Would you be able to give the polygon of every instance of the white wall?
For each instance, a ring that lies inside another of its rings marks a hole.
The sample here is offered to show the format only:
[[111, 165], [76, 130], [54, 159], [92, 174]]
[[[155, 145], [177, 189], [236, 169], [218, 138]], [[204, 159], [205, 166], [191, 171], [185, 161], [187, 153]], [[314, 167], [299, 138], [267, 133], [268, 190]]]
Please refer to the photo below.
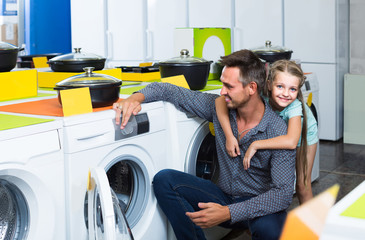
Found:
[[364, 15], [365, 11], [365, 0], [350, 0], [350, 74], [365, 74], [365, 26], [364, 28], [365, 19]]

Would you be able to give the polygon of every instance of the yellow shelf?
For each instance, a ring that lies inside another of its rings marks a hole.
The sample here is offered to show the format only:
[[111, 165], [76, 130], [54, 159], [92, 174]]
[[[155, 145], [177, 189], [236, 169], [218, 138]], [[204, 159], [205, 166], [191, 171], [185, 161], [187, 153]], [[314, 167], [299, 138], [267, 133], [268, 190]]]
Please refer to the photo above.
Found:
[[122, 72], [121, 75], [123, 81], [138, 81], [145, 82], [153, 80], [157, 80], [161, 79], [161, 76], [159, 71], [155, 72], [142, 73], [126, 72]]

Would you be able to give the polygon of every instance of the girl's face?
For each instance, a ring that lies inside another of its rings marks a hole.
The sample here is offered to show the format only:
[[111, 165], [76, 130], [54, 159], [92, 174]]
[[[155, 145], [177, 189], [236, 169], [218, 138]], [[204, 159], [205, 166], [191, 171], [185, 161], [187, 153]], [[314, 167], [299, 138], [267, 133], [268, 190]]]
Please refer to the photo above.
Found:
[[269, 86], [269, 90], [271, 91], [270, 102], [274, 110], [282, 111], [283, 109], [289, 105], [297, 98], [299, 87], [300, 80], [297, 77], [290, 74], [286, 72], [278, 72], [271, 86]]

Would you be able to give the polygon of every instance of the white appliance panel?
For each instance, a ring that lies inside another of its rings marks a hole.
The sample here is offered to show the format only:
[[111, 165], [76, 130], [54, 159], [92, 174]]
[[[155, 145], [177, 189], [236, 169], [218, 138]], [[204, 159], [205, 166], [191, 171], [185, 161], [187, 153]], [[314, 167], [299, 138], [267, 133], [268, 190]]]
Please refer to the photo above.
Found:
[[57, 130], [53, 130], [48, 132], [40, 133], [22, 137], [23, 138], [17, 138], [6, 140], [1, 142], [0, 149], [2, 156], [7, 156], [1, 161], [22, 162], [25, 164], [27, 159], [35, 156], [42, 155], [60, 150], [61, 148]]
[[145, 1], [141, 0], [127, 1], [129, 0], [107, 0], [107, 38], [108, 52], [107, 56], [110, 61], [127, 60], [127, 61], [134, 60], [140, 60], [144, 59], [145, 53], [145, 36], [146, 22]]
[[230, 28], [232, 24], [231, 22], [232, 16], [232, 9], [231, 5], [232, 5], [231, 1], [211, 0], [200, 0], [198, 1], [189, 1], [189, 27], [223, 27]]
[[321, 117], [319, 124], [319, 138], [323, 140], [336, 140], [342, 135], [343, 127], [341, 117], [343, 113], [343, 108], [341, 112], [338, 106], [339, 106], [342, 101], [343, 97], [343, 93], [340, 88], [339, 84], [336, 81], [336, 64], [312, 64], [302, 63], [301, 65], [304, 72], [312, 72], [316, 73], [318, 79], [319, 87], [319, 108], [318, 110]]
[[364, 105], [365, 101], [363, 95], [363, 91], [365, 88], [365, 75], [345, 74], [344, 91], [344, 133], [343, 142], [351, 144], [360, 144], [365, 145], [365, 129], [364, 125], [365, 115], [365, 110]]
[[235, 12], [234, 41], [233, 52], [242, 49], [249, 49], [264, 46], [266, 40], [270, 40], [273, 45], [283, 46], [283, 42], [282, 5], [282, 0], [257, 0], [253, 1], [249, 0], [235, 0]]
[[174, 28], [187, 27], [187, 5], [185, 1], [177, 0], [147, 0], [148, 4], [148, 18], [147, 25], [148, 23], [147, 36], [147, 51], [146, 60], [150, 60], [154, 61], [165, 60], [179, 55], [179, 52], [173, 52], [174, 32]]
[[[317, 115], [318, 131], [318, 135], [320, 131], [320, 127], [319, 124], [322, 120], [322, 118], [319, 112], [319, 86], [316, 73], [311, 73], [313, 74], [307, 74], [306, 77], [307, 77], [306, 81], [308, 81], [310, 86], [310, 90], [307, 90], [305, 86], [303, 84], [302, 90], [304, 101], [308, 103], [308, 98], [309, 94], [312, 94], [312, 105], [313, 105]], [[320, 144], [318, 141], [317, 146], [317, 148], [315, 157], [312, 170], [311, 179], [312, 182], [319, 178], [320, 170]]]
[[71, 8], [71, 24], [72, 48], [82, 48], [83, 52], [93, 53], [104, 57], [106, 56], [105, 27], [104, 23], [105, 13], [105, 2], [98, 0], [70, 0]]
[[291, 48], [293, 51], [292, 59], [301, 59], [302, 62], [313, 62], [336, 63], [336, 0], [308, 0], [304, 1], [300, 0], [284, 0], [284, 22], [285, 46]]

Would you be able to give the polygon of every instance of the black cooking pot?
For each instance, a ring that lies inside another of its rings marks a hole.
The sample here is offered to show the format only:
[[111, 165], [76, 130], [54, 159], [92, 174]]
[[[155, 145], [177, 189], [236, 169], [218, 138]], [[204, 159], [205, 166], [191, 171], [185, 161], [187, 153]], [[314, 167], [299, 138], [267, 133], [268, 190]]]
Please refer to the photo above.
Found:
[[287, 48], [278, 46], [272, 46], [270, 41], [269, 40], [265, 42], [265, 46], [263, 46], [253, 49], [250, 50], [255, 53], [258, 57], [266, 62], [272, 63], [278, 60], [285, 59], [290, 60], [293, 51]]
[[81, 52], [81, 48], [74, 48], [75, 52], [63, 55], [58, 56], [50, 59], [48, 63], [51, 69], [56, 72], [83, 72], [84, 67], [94, 67], [95, 70], [101, 70], [104, 68], [106, 59], [94, 54], [86, 53]]
[[18, 56], [18, 52], [23, 50], [23, 48], [19, 48], [11, 44], [4, 42], [0, 42], [0, 72], [6, 72], [12, 70], [16, 65]]
[[61, 105], [60, 90], [72, 89], [74, 88], [89, 87], [90, 91], [91, 99], [93, 107], [103, 107], [111, 105], [119, 99], [120, 86], [122, 85], [122, 81], [109, 75], [93, 73], [93, 67], [88, 67], [84, 68], [85, 73], [73, 76], [62, 81], [56, 84], [56, 87], [53, 89], [58, 91], [58, 99]]
[[185, 78], [191, 90], [199, 90], [203, 89], [206, 85], [209, 76], [210, 66], [213, 61], [208, 61], [202, 58], [190, 57], [188, 49], [184, 49], [180, 51], [180, 56], [165, 61], [159, 62], [159, 66], [160, 72], [162, 78], [174, 76], [179, 75], [184, 75]]

